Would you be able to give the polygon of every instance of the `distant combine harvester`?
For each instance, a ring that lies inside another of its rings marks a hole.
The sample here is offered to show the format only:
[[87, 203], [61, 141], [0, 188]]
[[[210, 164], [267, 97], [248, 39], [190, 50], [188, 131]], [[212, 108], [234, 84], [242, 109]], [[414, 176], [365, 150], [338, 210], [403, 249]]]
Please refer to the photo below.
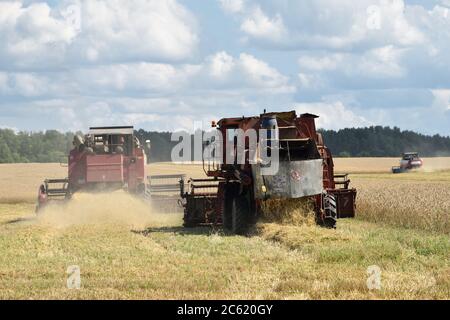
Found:
[[[68, 156], [68, 174], [66, 178], [58, 179], [46, 179], [39, 188], [38, 195], [37, 213], [49, 203], [56, 201], [69, 201], [76, 192], [106, 192], [118, 190], [123, 190], [143, 198], [151, 198], [153, 202], [166, 203], [173, 199], [176, 203], [178, 198], [174, 199], [169, 192], [179, 194], [179, 182], [183, 175], [148, 176], [146, 165], [147, 161], [144, 147], [134, 133], [134, 128], [130, 126], [120, 127], [92, 127], [84, 137], [75, 134], [73, 142], [74, 147]], [[146, 149], [150, 151], [150, 140], [146, 140]], [[170, 181], [175, 180], [171, 185], [164, 181]], [[165, 184], [156, 183], [159, 181]]]
[[400, 161], [400, 166], [398, 166], [392, 167], [392, 173], [396, 174], [401, 173], [408, 172], [408, 171], [421, 168], [423, 165], [423, 161], [419, 156], [417, 152], [407, 152], [409, 153], [404, 153], [402, 154], [402, 158]]

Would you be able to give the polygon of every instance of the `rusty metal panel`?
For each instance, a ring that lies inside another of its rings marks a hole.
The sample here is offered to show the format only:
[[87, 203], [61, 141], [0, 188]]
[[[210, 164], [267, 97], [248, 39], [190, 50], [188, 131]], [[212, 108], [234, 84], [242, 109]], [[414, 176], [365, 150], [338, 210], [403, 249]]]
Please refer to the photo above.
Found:
[[293, 161], [283, 161], [279, 163], [279, 169], [276, 175], [268, 176], [261, 176], [261, 165], [254, 165], [252, 169], [255, 182], [255, 196], [259, 199], [263, 199], [268, 197], [275, 198], [299, 198], [321, 194], [323, 190], [323, 174], [322, 159], [314, 159], [316, 160]]
[[185, 227], [192, 227], [204, 224], [216, 223], [217, 219], [217, 196], [201, 195], [190, 194], [186, 196], [186, 201], [184, 213], [184, 219], [183, 217]]
[[337, 214], [338, 218], [351, 218], [355, 217], [355, 208], [356, 194], [357, 194], [355, 189], [337, 189], [335, 190], [330, 190], [329, 192], [335, 195], [337, 202]]

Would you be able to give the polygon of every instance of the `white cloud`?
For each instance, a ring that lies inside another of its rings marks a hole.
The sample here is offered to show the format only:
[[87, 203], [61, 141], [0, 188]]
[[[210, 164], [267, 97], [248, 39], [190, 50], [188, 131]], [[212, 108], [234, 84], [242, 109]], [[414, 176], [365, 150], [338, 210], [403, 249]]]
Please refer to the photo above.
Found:
[[393, 46], [387, 46], [372, 49], [360, 54], [348, 53], [310, 52], [301, 54], [298, 61], [301, 72], [301, 78], [305, 81], [305, 74], [310, 73], [310, 79], [313, 75], [316, 79], [327, 77], [338, 78], [343, 75], [354, 79], [361, 78], [370, 79], [399, 78], [405, 76], [407, 72], [406, 67], [402, 65], [402, 59], [406, 53], [405, 49], [397, 48]]
[[256, 7], [251, 13], [250, 15], [245, 18], [241, 25], [241, 29], [248, 35], [255, 38], [260, 39], [274, 41], [276, 42], [282, 40], [286, 35], [286, 30], [281, 15], [277, 14], [272, 18], [270, 18], [262, 11], [260, 7]]
[[402, 49], [398, 49], [392, 46], [386, 46], [384, 47], [378, 48], [370, 50], [362, 56], [358, 64], [358, 68], [361, 74], [365, 74], [370, 75], [377, 77], [400, 77], [405, 74], [405, 70], [400, 66], [400, 62], [404, 52]]
[[69, 93], [76, 94], [75, 89], [75, 83], [71, 81], [71, 76], [67, 74], [56, 73], [52, 74], [44, 74], [37, 72], [4, 72], [0, 71], [0, 92], [3, 97], [12, 97], [39, 98], [46, 96], [53, 96], [64, 95]]
[[[403, 0], [362, 0], [356, 2], [352, 0], [331, 1], [327, 0], [312, 0], [298, 1], [294, 0], [276, 1], [262, 0], [258, 1], [250, 0], [243, 10], [234, 13], [241, 22], [241, 29], [248, 37], [250, 42], [267, 47], [282, 49], [301, 48], [334, 49], [346, 50], [359, 47], [370, 48], [391, 45], [410, 46], [424, 43], [426, 36], [414, 25], [415, 17], [411, 13], [410, 7], [405, 7]], [[376, 10], [367, 10], [374, 7]], [[375, 25], [370, 21], [376, 21]]]
[[78, 130], [94, 125], [116, 125], [133, 124], [138, 127], [155, 130], [192, 129], [193, 120], [201, 120], [207, 123], [229, 115], [256, 114], [262, 111], [262, 105], [267, 106], [285, 101], [295, 90], [290, 78], [279, 72], [276, 68], [248, 53], [241, 53], [235, 57], [224, 51], [220, 51], [195, 64], [177, 64], [144, 62], [97, 65], [86, 65], [82, 67], [50, 72], [0, 72], [0, 94], [3, 98], [0, 104], [0, 122], [6, 125], [13, 119], [20, 119], [21, 126], [29, 130], [35, 130], [43, 127], [67, 130]]
[[[72, 100], [56, 99], [35, 101], [26, 106], [22, 104], [17, 104], [13, 106], [21, 113], [27, 112], [32, 119], [30, 122], [28, 118], [22, 119], [30, 124], [26, 130], [41, 129], [38, 124], [50, 120], [52, 125], [47, 125], [46, 129], [50, 128], [65, 131], [69, 130], [74, 131], [80, 130], [85, 131], [89, 126], [132, 125], [138, 128], [144, 128], [148, 130], [170, 131], [179, 130], [193, 131], [194, 122], [199, 121], [210, 124], [211, 120], [217, 119], [217, 115], [214, 115], [200, 103], [196, 103], [196, 108], [179, 103], [174, 99], [154, 99], [150, 98], [138, 99], [108, 98], [102, 99], [77, 98]], [[3, 119], [0, 114], [0, 121]], [[198, 110], [201, 105], [202, 109]]]
[[[72, 65], [89, 62], [151, 61], [177, 61], [189, 59], [194, 53], [198, 43], [197, 24], [193, 15], [175, 0], [132, 0], [128, 1], [112, 0], [67, 0], [55, 7], [50, 7], [46, 2], [38, 2], [27, 5], [17, 1], [0, 2], [0, 56], [3, 65], [9, 60], [9, 67], [34, 68], [63, 67], [68, 63]], [[74, 19], [66, 13], [68, 8], [75, 8], [80, 17]]]
[[220, 90], [238, 93], [264, 91], [271, 94], [293, 92], [295, 89], [288, 78], [262, 60], [258, 59], [251, 55], [244, 53], [235, 58], [223, 51], [205, 58], [200, 64], [183, 64], [175, 65], [164, 63], [149, 63], [145, 62], [133, 63], [111, 64], [85, 67], [71, 70], [50, 73], [6, 72], [0, 72], [0, 92], [12, 96], [42, 96], [46, 95], [55, 96], [73, 95], [104, 96], [134, 96], [161, 95], [170, 94], [174, 96], [189, 95], [194, 93]]
[[321, 76], [317, 74], [303, 73], [298, 73], [298, 78], [300, 85], [299, 84], [300, 89], [314, 90], [319, 89], [325, 86], [326, 82]]
[[432, 92], [434, 96], [433, 108], [439, 111], [443, 112], [447, 111], [447, 113], [450, 109], [450, 89], [442, 89], [438, 90], [433, 90]]
[[0, 92], [6, 95], [20, 96], [29, 97], [39, 96], [43, 95], [48, 92], [49, 88], [48, 82], [46, 78], [35, 74], [29, 73], [14, 73], [0, 72]]
[[74, 39], [76, 35], [76, 31], [63, 19], [54, 16], [49, 6], [45, 3], [35, 3], [23, 8], [20, 2], [0, 2], [0, 40], [3, 44], [0, 47], [0, 56], [2, 64], [9, 60], [8, 66], [14, 65], [22, 67], [39, 62], [43, 62], [47, 64], [51, 61], [54, 63], [61, 62], [65, 49]]
[[192, 14], [175, 0], [133, 0], [129, 1], [111, 0], [85, 0], [81, 2], [82, 34], [87, 34], [86, 38], [82, 36], [78, 39], [80, 53], [85, 55], [89, 60], [94, 61], [100, 59], [106, 59], [116, 61], [131, 59], [140, 59], [144, 60], [161, 59], [169, 61], [186, 59], [192, 55], [198, 41], [196, 30], [196, 22]]
[[221, 78], [225, 77], [230, 74], [230, 71], [235, 67], [235, 63], [233, 57], [228, 54], [224, 51], [217, 53], [213, 56], [209, 58], [209, 66], [210, 72], [212, 76], [217, 78]]
[[189, 79], [197, 73], [199, 66], [191, 65], [185, 65], [176, 67], [170, 64], [152, 63], [140, 62], [142, 63], [116, 64], [81, 69], [74, 71], [75, 79], [81, 88], [86, 91], [117, 93], [129, 92], [129, 94], [162, 92], [174, 92], [186, 86]]
[[170, 93], [174, 95], [189, 95], [195, 92], [206, 92], [210, 90], [219, 90], [240, 92], [247, 91], [266, 91], [272, 93], [282, 93], [291, 92], [296, 89], [290, 84], [290, 79], [263, 61], [258, 59], [251, 55], [244, 53], [235, 58], [223, 51], [208, 57], [200, 64], [193, 64], [177, 65], [149, 63], [137, 63], [112, 65], [83, 69], [75, 72], [77, 82], [83, 91], [89, 92], [113, 94], [119, 92], [123, 92], [141, 95]]
[[298, 114], [305, 113], [312, 113], [318, 115], [317, 123], [318, 127], [326, 129], [331, 129], [335, 130], [348, 127], [364, 127], [374, 124], [364, 117], [357, 114], [348, 108], [340, 101], [337, 101], [333, 103], [317, 102], [319, 103], [298, 103], [295, 108]]
[[31, 74], [24, 73], [21, 73], [13, 75], [14, 89], [18, 91], [20, 95], [27, 96], [36, 96], [44, 94], [46, 92], [47, 84], [45, 79], [35, 76]]
[[263, 61], [257, 59], [253, 56], [248, 54], [242, 53], [239, 59], [239, 64], [242, 70], [242, 71], [249, 83], [256, 87], [271, 89], [275, 92], [291, 92], [296, 89], [289, 85], [289, 78], [283, 75]]
[[199, 81], [190, 81], [198, 84], [197, 88], [208, 89], [234, 90], [235, 93], [250, 92], [257, 94], [264, 92], [267, 94], [282, 94], [291, 93], [296, 90], [289, 78], [267, 63], [247, 53], [241, 53], [238, 57], [234, 57], [223, 51], [206, 58], [205, 61], [201, 66], [201, 71], [197, 76]]
[[244, 0], [219, 0], [219, 2], [222, 8], [227, 12], [234, 13], [238, 13], [243, 11], [245, 5]]
[[316, 54], [314, 55], [302, 55], [298, 60], [299, 65], [301, 69], [317, 71], [328, 71], [337, 69], [340, 64], [344, 59], [344, 54], [330, 54], [320, 55]]

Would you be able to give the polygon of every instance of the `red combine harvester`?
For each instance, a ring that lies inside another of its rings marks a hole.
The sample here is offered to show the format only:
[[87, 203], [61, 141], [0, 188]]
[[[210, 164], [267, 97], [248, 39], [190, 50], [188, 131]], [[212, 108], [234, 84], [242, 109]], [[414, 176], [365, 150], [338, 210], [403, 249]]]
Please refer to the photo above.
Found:
[[[296, 115], [295, 111], [289, 112], [267, 113], [254, 117], [226, 118], [213, 125], [220, 132], [223, 139], [223, 150], [226, 150], [229, 143], [236, 144], [232, 137], [237, 129], [241, 129], [245, 132], [252, 128], [259, 134], [259, 129], [271, 129], [278, 141], [279, 161], [278, 173], [274, 175], [262, 175], [262, 163], [251, 164], [246, 157], [245, 164], [236, 164], [236, 145], [234, 149], [234, 163], [226, 163], [226, 152], [223, 152], [223, 160], [219, 163], [208, 161], [202, 163], [208, 179], [189, 179], [186, 192], [184, 183], [180, 183], [184, 209], [184, 226], [189, 227], [208, 224], [221, 224], [227, 229], [237, 234], [245, 234], [250, 226], [255, 223], [259, 215], [263, 201], [271, 199], [310, 198], [315, 204], [316, 220], [318, 224], [329, 227], [335, 227], [337, 218], [354, 217], [355, 209], [356, 189], [349, 189], [350, 181], [347, 174], [335, 175], [331, 152], [324, 144], [321, 134], [316, 131], [315, 120], [317, 116], [309, 114]], [[250, 154], [248, 141], [245, 140], [245, 155]], [[270, 141], [275, 137], [265, 137]], [[261, 154], [261, 150], [257, 150], [256, 154]], [[257, 149], [262, 147], [259, 143]]]
[[110, 191], [120, 189], [124, 189], [133, 194], [145, 195], [147, 182], [146, 167], [146, 156], [143, 147], [134, 135], [134, 131], [132, 126], [124, 127], [93, 127], [84, 138], [76, 135], [73, 142], [74, 147], [70, 152], [68, 159], [68, 178], [62, 179], [48, 179], [39, 187], [37, 211], [41, 209], [50, 201], [70, 199], [74, 193], [81, 191]]
[[392, 170], [393, 174], [408, 172], [408, 171], [421, 168], [423, 165], [423, 161], [419, 156], [417, 152], [407, 152], [409, 153], [404, 153], [402, 154], [402, 158], [400, 161], [400, 166], [393, 167]]

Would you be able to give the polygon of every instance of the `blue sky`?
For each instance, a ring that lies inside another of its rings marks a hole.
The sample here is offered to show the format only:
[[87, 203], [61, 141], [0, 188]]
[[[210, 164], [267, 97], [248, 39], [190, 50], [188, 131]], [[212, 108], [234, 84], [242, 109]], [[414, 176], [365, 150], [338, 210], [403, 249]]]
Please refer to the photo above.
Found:
[[163, 130], [192, 129], [200, 121], [205, 123], [225, 117], [259, 114], [263, 110], [294, 110], [319, 114], [319, 126], [329, 129], [375, 125], [395, 126], [424, 133], [450, 135], [450, 0], [339, 0], [206, 0], [88, 0], [38, 1], [0, 1], [0, 126], [21, 130], [85, 130], [88, 126], [132, 124], [147, 130]]

